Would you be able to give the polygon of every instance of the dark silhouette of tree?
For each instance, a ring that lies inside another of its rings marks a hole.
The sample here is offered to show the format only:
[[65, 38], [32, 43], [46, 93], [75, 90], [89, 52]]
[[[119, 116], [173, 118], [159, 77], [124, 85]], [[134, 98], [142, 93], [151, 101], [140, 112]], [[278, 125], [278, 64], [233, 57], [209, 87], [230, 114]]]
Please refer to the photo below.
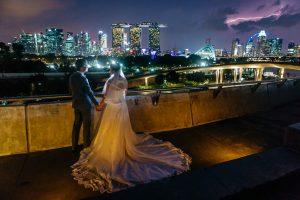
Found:
[[179, 78], [180, 76], [177, 72], [173, 71], [170, 71], [166, 76], [166, 80], [169, 82], [174, 83], [178, 83], [179, 82]]
[[49, 53], [44, 56], [44, 57], [48, 62], [49, 63], [53, 63], [56, 57], [54, 53]]
[[4, 67], [3, 65], [4, 61], [10, 59], [9, 45], [8, 47], [5, 43], [1, 42], [0, 43], [0, 71], [4, 72]]
[[155, 77], [155, 83], [159, 85], [163, 84], [165, 79], [165, 76], [161, 74], [159, 74], [159, 75]]
[[192, 73], [186, 74], [186, 78], [188, 81], [203, 82], [206, 80], [205, 73], [203, 72], [196, 72]]
[[23, 45], [18, 43], [14, 43], [13, 42], [12, 47], [14, 54], [15, 58], [21, 60], [23, 56], [23, 54], [25, 50]]
[[190, 64], [199, 64], [201, 61], [201, 57], [197, 55], [193, 54], [192, 53], [189, 57], [189, 60]]

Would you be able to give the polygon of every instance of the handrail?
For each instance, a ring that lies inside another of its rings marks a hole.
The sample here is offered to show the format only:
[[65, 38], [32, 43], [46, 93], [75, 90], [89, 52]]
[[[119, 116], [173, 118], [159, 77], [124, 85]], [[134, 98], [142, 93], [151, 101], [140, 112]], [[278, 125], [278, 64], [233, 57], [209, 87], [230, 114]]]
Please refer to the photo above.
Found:
[[[196, 86], [170, 87], [172, 88], [156, 88], [144, 89], [128, 90], [128, 95], [138, 95], [136, 94], [143, 95], [152, 94], [158, 91], [162, 93], [176, 93], [189, 92], [197, 90], [213, 90], [218, 88], [219, 87], [227, 88], [230, 87], [251, 86], [259, 84], [261, 84], [282, 83], [284, 81], [290, 80], [294, 81], [298, 81], [300, 80], [299, 76], [298, 78], [288, 78], [272, 80], [254, 81], [234, 83], [212, 84]], [[1, 106], [1, 102], [8, 102], [27, 101], [25, 102], [32, 101], [53, 100], [69, 100], [73, 97], [69, 94], [58, 94], [56, 95], [40, 95], [36, 96], [16, 97], [4, 97], [0, 98], [0, 104]], [[103, 95], [99, 92], [95, 92], [96, 97], [100, 97]]]

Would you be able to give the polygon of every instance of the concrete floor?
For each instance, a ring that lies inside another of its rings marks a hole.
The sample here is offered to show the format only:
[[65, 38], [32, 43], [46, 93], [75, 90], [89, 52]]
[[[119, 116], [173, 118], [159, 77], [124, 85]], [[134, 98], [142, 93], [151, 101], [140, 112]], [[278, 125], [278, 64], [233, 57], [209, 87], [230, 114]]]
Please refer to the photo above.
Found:
[[[196, 127], [185, 129], [152, 134], [156, 137], [164, 140], [168, 140], [191, 156], [193, 160], [191, 173], [195, 172], [200, 169], [222, 163], [281, 146], [285, 127], [289, 125], [300, 121], [300, 102], [296, 102], [291, 104], [279, 107], [270, 111], [258, 113], [251, 115], [222, 121]], [[79, 155], [72, 154], [70, 148], [65, 148], [54, 150], [23, 155], [19, 155], [0, 157], [0, 199], [41, 199], [45, 200], [52, 199], [81, 199], [99, 196], [98, 192], [91, 191], [80, 186], [72, 179], [70, 166], [77, 160]], [[104, 197], [108, 195], [100, 195]]]

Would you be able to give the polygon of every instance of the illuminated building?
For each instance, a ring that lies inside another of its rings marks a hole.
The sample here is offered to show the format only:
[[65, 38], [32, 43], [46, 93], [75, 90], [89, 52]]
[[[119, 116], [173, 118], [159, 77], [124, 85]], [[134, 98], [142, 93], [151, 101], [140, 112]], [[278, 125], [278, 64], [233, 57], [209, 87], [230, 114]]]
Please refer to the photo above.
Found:
[[227, 57], [227, 53], [225, 49], [215, 49], [215, 56], [218, 57]]
[[122, 47], [123, 39], [123, 30], [125, 29], [121, 28], [114, 27], [112, 30], [112, 47], [115, 48], [120, 48]]
[[101, 56], [103, 53], [107, 48], [107, 34], [103, 33], [103, 31], [99, 31], [98, 34], [98, 38], [99, 52]]
[[64, 55], [71, 56], [75, 56], [75, 39], [73, 33], [69, 32], [67, 32], [67, 35], [66, 40], [64, 44]]
[[294, 56], [295, 54], [295, 48], [296, 46], [294, 42], [289, 42], [288, 47], [287, 56]]
[[214, 60], [215, 61], [216, 59], [214, 46], [210, 44], [206, 44], [205, 46], [201, 48], [197, 51], [196, 50], [195, 55], [199, 55], [202, 59]]
[[124, 30], [123, 35], [123, 40], [122, 49], [126, 51], [130, 50], [129, 49], [128, 35]]
[[44, 53], [49, 53], [62, 54], [63, 47], [63, 43], [64, 37], [63, 29], [49, 28], [47, 28], [46, 31], [45, 35], [46, 45], [46, 52]]
[[36, 42], [34, 34], [26, 33], [22, 32], [24, 33], [21, 33], [19, 38], [15, 41], [15, 43], [19, 43], [19, 44], [23, 45], [24, 49], [24, 53], [31, 54], [35, 54], [37, 53], [36, 46]]
[[98, 46], [96, 41], [92, 41], [91, 43], [91, 47], [90, 54], [94, 55], [98, 55], [99, 53], [99, 46]]
[[124, 49], [124, 38], [123, 40], [124, 34], [124, 28], [126, 28], [130, 27], [130, 25], [126, 23], [119, 23], [115, 24], [112, 24], [112, 45], [113, 53], [115, 54], [119, 54], [123, 53]]
[[191, 53], [190, 52], [189, 49], [185, 49], [184, 51], [184, 55], [187, 56]]
[[297, 45], [296, 46], [296, 51], [295, 55], [298, 56], [300, 56], [300, 44], [299, 44]]
[[281, 55], [282, 45], [282, 39], [280, 38], [271, 38], [273, 39], [268, 39], [267, 42], [266, 48], [266, 52], [268, 56], [279, 56]]
[[241, 53], [239, 52], [241, 47], [240, 48], [241, 44], [240, 46], [240, 41], [237, 37], [234, 41], [233, 39], [231, 51], [231, 55], [232, 57], [236, 57], [240, 56], [239, 54]]
[[266, 48], [267, 36], [265, 31], [263, 30], [258, 34], [257, 47], [256, 56], [259, 57], [265, 56], [266, 54]]
[[36, 50], [37, 54], [41, 55], [45, 54], [46, 43], [45, 36], [43, 33], [38, 33], [36, 34], [35, 32], [34, 36], [35, 35]]
[[254, 48], [253, 43], [254, 41], [253, 36], [249, 38], [246, 44], [245, 49], [245, 56], [248, 57], [254, 57]]
[[129, 30], [130, 36], [130, 48], [133, 52], [134, 54], [138, 54], [140, 50], [141, 46], [141, 27], [138, 25], [132, 25]]
[[112, 24], [112, 43], [113, 53], [115, 53], [119, 54], [124, 52], [124, 50], [127, 50], [128, 43], [127, 38], [127, 33], [124, 32], [124, 28], [129, 28], [130, 38], [130, 52], [133, 53], [139, 53], [141, 49], [141, 33], [142, 29], [140, 28], [148, 28], [149, 32], [149, 52], [153, 54], [153, 52], [160, 53], [160, 28], [166, 27], [166, 25], [156, 23], [148, 22], [144, 22], [140, 24], [134, 24], [122, 23]]
[[155, 51], [160, 52], [160, 28], [156, 25], [154, 24], [149, 27], [149, 47], [150, 51]]
[[75, 39], [76, 47], [76, 53], [77, 55], [88, 56], [91, 54], [92, 45], [91, 43], [91, 39], [88, 33], [89, 32], [79, 32], [81, 33], [77, 34], [77, 38]]

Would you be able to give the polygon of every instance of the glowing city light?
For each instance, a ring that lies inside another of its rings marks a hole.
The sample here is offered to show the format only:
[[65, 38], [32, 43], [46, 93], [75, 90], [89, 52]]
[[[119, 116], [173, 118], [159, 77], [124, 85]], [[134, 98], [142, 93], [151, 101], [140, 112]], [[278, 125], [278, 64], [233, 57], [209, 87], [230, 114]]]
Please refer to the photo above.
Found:
[[207, 66], [206, 62], [202, 62], [201, 61], [200, 66], [203, 67]]

